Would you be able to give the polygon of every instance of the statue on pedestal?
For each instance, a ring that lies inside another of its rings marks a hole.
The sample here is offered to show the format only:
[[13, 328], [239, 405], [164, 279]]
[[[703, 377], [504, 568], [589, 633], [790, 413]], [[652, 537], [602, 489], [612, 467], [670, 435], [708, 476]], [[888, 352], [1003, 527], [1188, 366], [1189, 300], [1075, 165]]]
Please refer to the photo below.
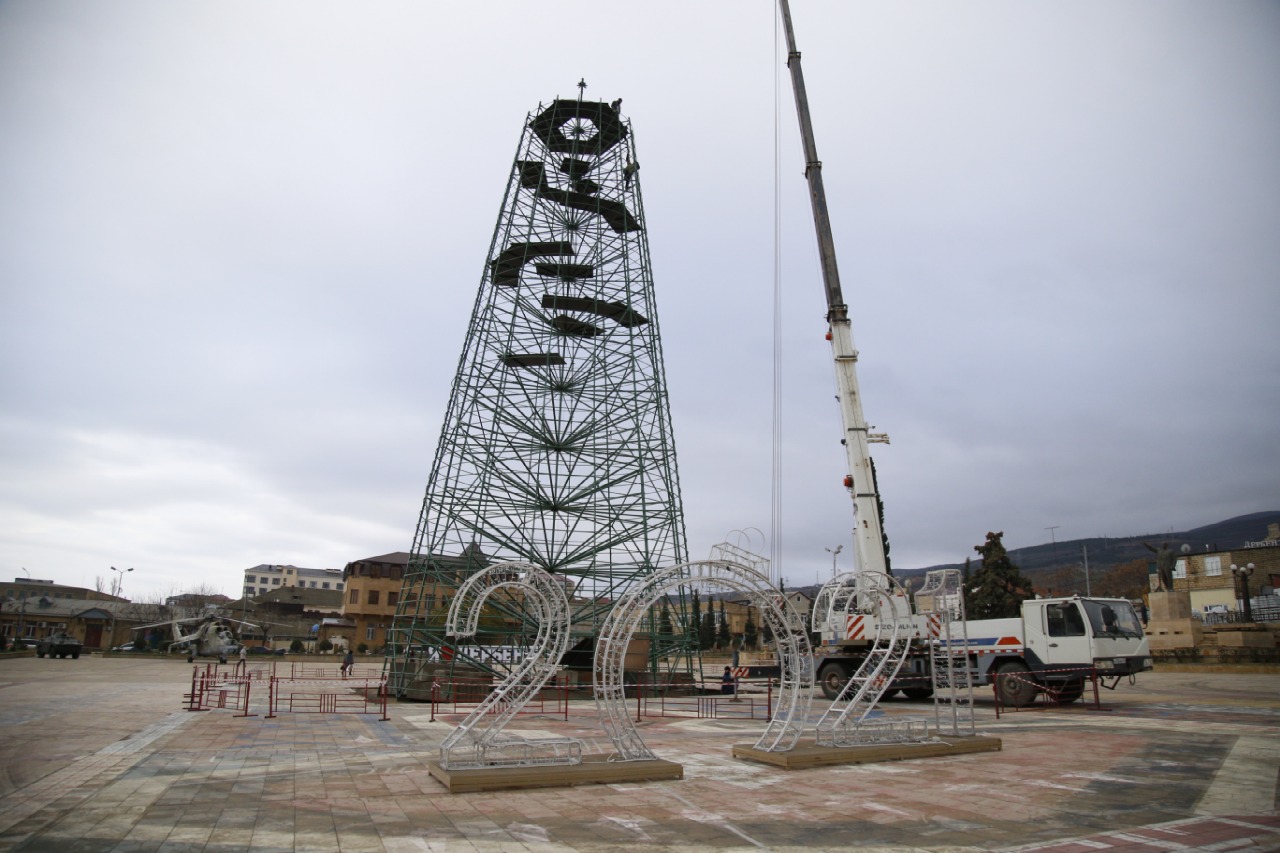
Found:
[[1144, 547], [1156, 554], [1156, 562], [1158, 585], [1158, 591], [1173, 591], [1174, 587], [1173, 580], [1173, 573], [1175, 562], [1175, 556], [1166, 543], [1161, 543], [1158, 549], [1150, 544], [1143, 542]]

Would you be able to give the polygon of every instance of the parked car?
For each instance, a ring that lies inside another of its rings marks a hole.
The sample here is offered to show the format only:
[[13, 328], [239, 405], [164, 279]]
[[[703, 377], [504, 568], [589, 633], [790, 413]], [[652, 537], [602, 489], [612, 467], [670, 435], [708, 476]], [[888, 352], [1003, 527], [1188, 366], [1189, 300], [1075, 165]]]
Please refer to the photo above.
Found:
[[131, 641], [112, 648], [112, 651], [125, 652], [133, 651], [140, 647]]
[[45, 656], [63, 658], [69, 656], [74, 659], [78, 659], [83, 645], [80, 641], [64, 632], [59, 632], [39, 640], [36, 648], [37, 656], [41, 658]]

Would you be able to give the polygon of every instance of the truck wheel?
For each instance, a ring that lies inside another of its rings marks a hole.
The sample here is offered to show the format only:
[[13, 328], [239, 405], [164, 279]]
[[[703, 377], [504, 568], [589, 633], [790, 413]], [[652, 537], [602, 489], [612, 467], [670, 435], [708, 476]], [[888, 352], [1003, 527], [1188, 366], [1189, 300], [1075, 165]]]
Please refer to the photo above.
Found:
[[1009, 661], [1000, 665], [997, 670], [997, 689], [1000, 700], [1003, 704], [1015, 707], [1022, 707], [1032, 703], [1037, 693], [1037, 687], [1032, 678], [1028, 667], [1020, 661]]
[[907, 688], [903, 689], [904, 696], [909, 700], [917, 701], [926, 700], [932, 697], [934, 690], [930, 687], [920, 687], [916, 688]]
[[848, 670], [844, 665], [837, 663], [828, 663], [822, 667], [819, 673], [819, 682], [824, 696], [830, 700], [835, 700], [848, 682], [850, 677]]
[[78, 659], [80, 655], [81, 654], [77, 651], [72, 653], [72, 659]]
[[1076, 679], [1062, 685], [1058, 692], [1057, 701], [1061, 704], [1068, 704], [1079, 700], [1083, 694], [1084, 688], [1084, 684], [1083, 679]]
[[45, 652], [38, 650], [37, 651], [37, 655], [40, 659], [45, 657]]

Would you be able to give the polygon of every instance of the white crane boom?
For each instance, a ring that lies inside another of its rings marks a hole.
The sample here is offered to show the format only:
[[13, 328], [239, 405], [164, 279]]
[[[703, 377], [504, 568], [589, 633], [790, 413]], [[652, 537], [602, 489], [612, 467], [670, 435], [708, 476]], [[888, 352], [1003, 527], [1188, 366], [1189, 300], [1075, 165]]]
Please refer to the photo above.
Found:
[[856, 373], [857, 351], [854, 346], [848, 310], [842, 294], [830, 221], [801, 65], [801, 54], [797, 49], [788, 0], [779, 0], [788, 51], [787, 65], [790, 71], [806, 162], [805, 175], [808, 182], [828, 309], [827, 317], [843, 428], [849, 478], [847, 482], [854, 502], [855, 520], [854, 539], [860, 571], [886, 572], [886, 558], [878, 508], [878, 495], [872, 474], [868, 444], [870, 440], [887, 441], [887, 437], [869, 435], [862, 408]]

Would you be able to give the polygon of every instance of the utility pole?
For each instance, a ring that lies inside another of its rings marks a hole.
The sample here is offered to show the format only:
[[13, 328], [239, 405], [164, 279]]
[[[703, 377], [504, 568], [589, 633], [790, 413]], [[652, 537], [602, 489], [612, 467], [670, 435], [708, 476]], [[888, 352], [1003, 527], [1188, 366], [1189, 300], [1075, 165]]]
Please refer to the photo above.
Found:
[[[17, 638], [20, 639], [24, 636], [25, 619], [25, 615], [27, 604], [27, 597], [29, 590], [23, 589], [22, 596], [17, 633]], [[31, 577], [29, 571], [22, 567], [19, 569], [26, 574], [28, 581]]]
[[1056, 540], [1055, 531], [1061, 525], [1056, 525], [1044, 528], [1049, 531], [1051, 535], [1052, 551], [1055, 564], [1057, 559], [1056, 550]]
[[1083, 563], [1086, 585], [1086, 596], [1091, 596], [1090, 577], [1087, 548], [1087, 544], [1082, 544], [1083, 559]]

